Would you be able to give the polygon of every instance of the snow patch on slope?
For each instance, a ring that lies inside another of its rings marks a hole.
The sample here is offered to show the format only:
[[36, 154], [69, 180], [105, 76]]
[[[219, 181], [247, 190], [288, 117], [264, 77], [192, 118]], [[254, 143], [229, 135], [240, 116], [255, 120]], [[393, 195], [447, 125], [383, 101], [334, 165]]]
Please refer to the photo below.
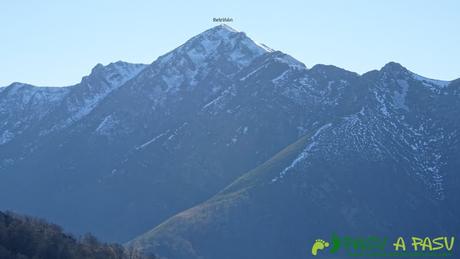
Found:
[[103, 136], [108, 136], [108, 137], [112, 136], [113, 132], [117, 130], [117, 126], [119, 122], [118, 120], [113, 117], [115, 116], [110, 115], [108, 116], [106, 116], [103, 120], [98, 126], [95, 131], [96, 133], [97, 134]]
[[403, 109], [407, 111], [409, 111], [409, 107], [406, 104], [406, 98], [409, 87], [407, 81], [403, 80], [397, 80], [398, 83], [401, 87], [401, 91], [394, 91], [393, 100], [393, 106], [398, 109]]
[[293, 168], [300, 162], [306, 159], [309, 155], [312, 149], [318, 144], [317, 139], [317, 138], [321, 133], [324, 130], [328, 128], [333, 125], [330, 123], [328, 123], [319, 128], [313, 135], [310, 139], [311, 141], [304, 149], [298, 157], [294, 159], [292, 163], [281, 171], [279, 175], [270, 181], [275, 182], [285, 177], [286, 173]]
[[426, 86], [432, 89], [434, 88], [432, 87], [443, 88], [444, 88], [448, 86], [450, 82], [450, 81], [439, 80], [427, 78], [411, 72], [411, 74], [412, 78], [416, 80], [421, 82]]
[[0, 145], [6, 144], [7, 143], [11, 141], [14, 137], [15, 136], [14, 133], [10, 132], [9, 130], [5, 130], [1, 136], [0, 137]]
[[144, 143], [137, 147], [135, 148], [138, 150], [143, 149], [151, 144], [155, 142], [162, 137], [169, 133], [169, 130], [166, 131], [154, 137], [148, 141]]

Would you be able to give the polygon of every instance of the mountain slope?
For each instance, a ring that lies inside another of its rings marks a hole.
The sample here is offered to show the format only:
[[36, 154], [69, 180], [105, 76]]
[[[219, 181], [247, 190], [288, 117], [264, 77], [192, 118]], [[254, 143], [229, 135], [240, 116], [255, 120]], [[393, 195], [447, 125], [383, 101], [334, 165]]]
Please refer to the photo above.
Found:
[[[329, 237], [334, 233], [350, 236], [381, 236], [394, 237], [419, 233], [429, 236], [456, 234], [460, 230], [459, 211], [457, 206], [459, 191], [458, 161], [459, 121], [454, 114], [460, 110], [459, 87], [458, 80], [449, 84], [423, 79], [395, 63], [389, 63], [381, 70], [368, 73], [360, 77], [361, 92], [353, 105], [357, 109], [346, 114], [338, 114], [314, 128], [306, 135], [260, 166], [249, 172], [209, 200], [172, 217], [152, 230], [131, 241], [129, 245], [142, 249], [147, 253], [154, 251], [166, 258], [304, 258], [309, 252], [310, 246], [315, 239]], [[329, 258], [340, 258], [344, 255], [338, 254]]]

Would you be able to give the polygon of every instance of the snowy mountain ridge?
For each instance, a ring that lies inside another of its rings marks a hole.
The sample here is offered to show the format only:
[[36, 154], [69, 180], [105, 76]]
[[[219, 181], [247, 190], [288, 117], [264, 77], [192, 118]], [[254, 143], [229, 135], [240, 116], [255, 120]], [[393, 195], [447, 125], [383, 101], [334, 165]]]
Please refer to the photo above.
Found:
[[[280, 222], [290, 222], [302, 225], [309, 212], [314, 214], [316, 201], [328, 196], [347, 197], [361, 205], [373, 206], [354, 193], [376, 190], [381, 187], [392, 188], [392, 195], [406, 195], [404, 190], [411, 189], [419, 204], [445, 204], [457, 202], [455, 172], [460, 143], [458, 113], [460, 109], [460, 81], [443, 82], [420, 77], [395, 62], [361, 75], [330, 65], [316, 65], [309, 68], [289, 55], [256, 43], [245, 34], [225, 26], [217, 26], [198, 35], [147, 65], [116, 62], [106, 66], [98, 65], [77, 85], [59, 88], [41, 88], [18, 83], [0, 90], [0, 188], [11, 195], [0, 197], [2, 206], [30, 214], [49, 218], [74, 232], [92, 231], [106, 240], [127, 241], [164, 222], [175, 215], [204, 201], [221, 191], [243, 186], [238, 194], [216, 204], [224, 204], [223, 212], [234, 207], [225, 201], [247, 197], [246, 192], [256, 192], [256, 197], [264, 197], [259, 188], [274, 188], [272, 196], [279, 200]], [[215, 226], [233, 227], [232, 217], [219, 217], [214, 225], [204, 225], [202, 230], [207, 231]], [[358, 223], [344, 199], [343, 211], [332, 213]], [[263, 215], [266, 220], [275, 217], [273, 208], [268, 207], [253, 215]], [[150, 248], [165, 236], [156, 235], [142, 240]], [[252, 209], [273, 204], [264, 200], [250, 205]], [[214, 249], [197, 243], [197, 254]], [[295, 210], [305, 208], [301, 219], [294, 218]], [[203, 258], [222, 258], [222, 250], [215, 248], [216, 255]], [[175, 228], [162, 228], [169, 236]], [[228, 225], [220, 224], [219, 219], [230, 220]], [[188, 245], [188, 239], [180, 237], [179, 242]], [[312, 186], [324, 176], [328, 179]], [[349, 186], [346, 190], [330, 186]], [[80, 211], [92, 211], [83, 216]], [[232, 258], [245, 258], [238, 254]], [[383, 195], [391, 194], [378, 190]]]
[[132, 64], [120, 61], [106, 66], [99, 64], [93, 68], [90, 75], [83, 77], [82, 81], [77, 85], [62, 87], [39, 87], [21, 83], [15, 83], [3, 88], [0, 94], [0, 118], [4, 119], [0, 128], [3, 132], [0, 146], [10, 141], [16, 136], [22, 134], [32, 127], [43, 122], [49, 116], [65, 112], [62, 116], [63, 122], [53, 121], [51, 126], [46, 125], [47, 127], [38, 129], [39, 135], [45, 135], [52, 131], [64, 128], [88, 114], [93, 109], [107, 96], [116, 89], [138, 74], [146, 66], [141, 64]]

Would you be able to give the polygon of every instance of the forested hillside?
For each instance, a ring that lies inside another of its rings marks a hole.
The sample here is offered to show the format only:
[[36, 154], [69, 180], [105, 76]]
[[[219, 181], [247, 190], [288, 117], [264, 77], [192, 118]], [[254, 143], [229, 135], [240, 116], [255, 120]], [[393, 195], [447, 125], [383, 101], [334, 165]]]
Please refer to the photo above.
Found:
[[78, 259], [84, 258], [87, 259], [106, 259], [110, 258], [117, 259], [152, 259], [156, 257], [152, 256], [142, 256], [133, 250], [127, 250], [118, 244], [108, 244], [99, 242], [93, 235], [87, 234], [80, 238], [64, 233], [60, 226], [48, 223], [43, 220], [11, 213], [6, 213], [0, 212], [0, 259], [26, 259], [30, 258], [39, 259]]

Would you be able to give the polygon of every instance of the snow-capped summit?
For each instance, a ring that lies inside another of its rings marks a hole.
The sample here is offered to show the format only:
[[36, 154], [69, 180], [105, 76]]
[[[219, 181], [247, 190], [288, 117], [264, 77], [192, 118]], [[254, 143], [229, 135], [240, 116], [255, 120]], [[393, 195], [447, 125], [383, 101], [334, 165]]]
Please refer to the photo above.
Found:
[[207, 30], [204, 32], [196, 36], [201, 36], [205, 35], [216, 34], [222, 36], [223, 38], [227, 37], [232, 34], [236, 34], [241, 32], [233, 28], [226, 24], [221, 24]]
[[247, 66], [254, 58], [268, 52], [273, 52], [273, 50], [261, 44], [257, 43], [247, 36], [244, 32], [240, 32], [227, 25], [222, 24], [205, 31], [192, 38], [176, 49], [161, 57], [157, 60], [160, 64], [164, 64], [172, 62], [182, 63], [191, 65], [195, 67], [199, 67], [205, 63], [220, 62], [230, 62], [239, 67]]
[[221, 24], [216, 26], [213, 28], [218, 29], [227, 30], [233, 32], [239, 32], [239, 31], [230, 26], [226, 24]]
[[262, 50], [262, 52], [273, 52], [274, 50], [263, 44], [260, 44], [256, 42], [247, 36], [246, 33], [237, 30], [225, 24], [222, 24], [207, 30], [191, 39], [192, 40], [195, 38], [215, 38], [213, 39], [219, 38], [222, 40], [232, 40], [233, 36], [234, 37], [240, 36], [242, 40], [243, 38], [246, 40], [245, 44], [250, 45], [254, 45], [256, 46], [251, 46], [249, 47], [254, 47], [259, 50], [258, 51]]
[[212, 77], [219, 76], [225, 78], [229, 78], [241, 71], [243, 68], [247, 67], [257, 58], [267, 53], [273, 52], [273, 50], [263, 45], [257, 43], [250, 38], [244, 33], [236, 30], [227, 25], [218, 25], [199, 34], [193, 37], [180, 46], [166, 54], [160, 57], [155, 61], [136, 78], [136, 82], [147, 82], [150, 87], [154, 87], [159, 93], [155, 94], [157, 97], [163, 93], [168, 92], [176, 92], [180, 90], [206, 83]]

